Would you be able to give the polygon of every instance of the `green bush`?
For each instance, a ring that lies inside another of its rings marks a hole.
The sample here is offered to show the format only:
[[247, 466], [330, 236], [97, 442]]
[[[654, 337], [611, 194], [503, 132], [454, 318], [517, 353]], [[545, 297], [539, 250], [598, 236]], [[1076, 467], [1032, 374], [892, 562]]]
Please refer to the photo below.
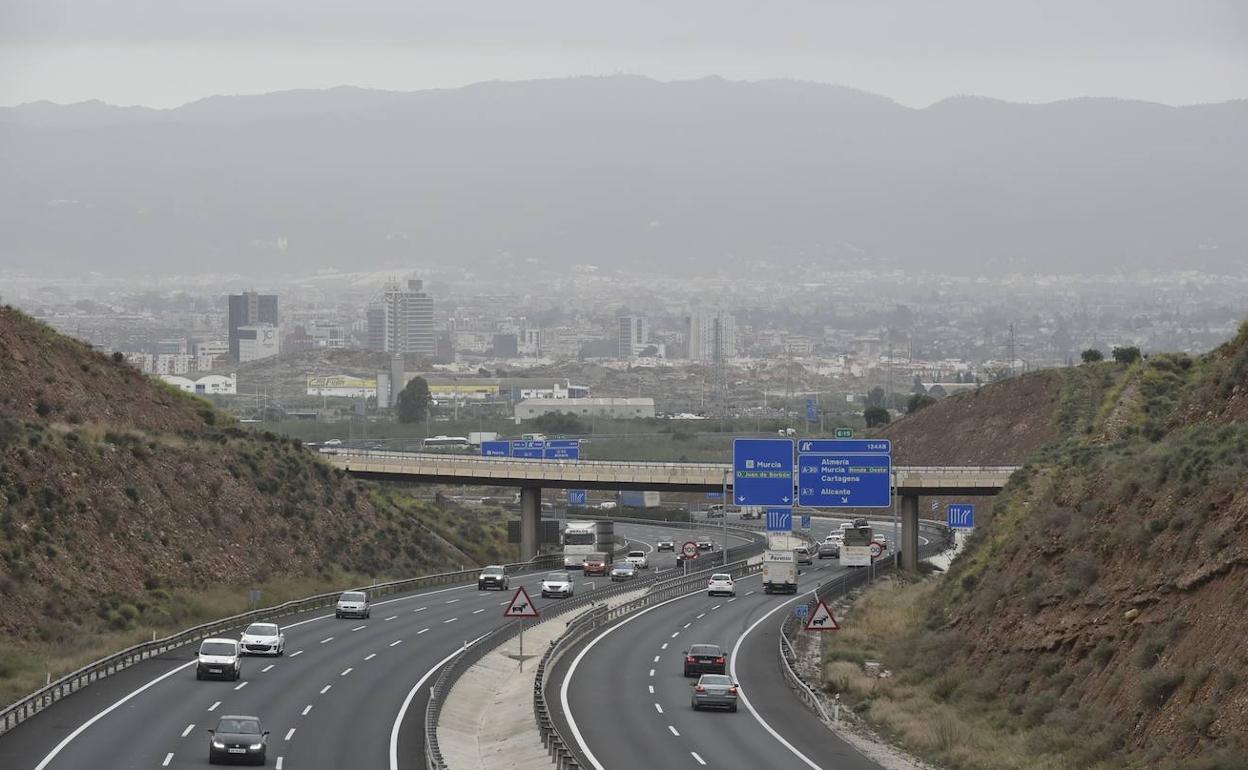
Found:
[[1146, 707], [1157, 708], [1163, 705], [1183, 681], [1184, 676], [1181, 672], [1160, 670], [1149, 672], [1142, 677], [1139, 683], [1137, 693], [1141, 704]]

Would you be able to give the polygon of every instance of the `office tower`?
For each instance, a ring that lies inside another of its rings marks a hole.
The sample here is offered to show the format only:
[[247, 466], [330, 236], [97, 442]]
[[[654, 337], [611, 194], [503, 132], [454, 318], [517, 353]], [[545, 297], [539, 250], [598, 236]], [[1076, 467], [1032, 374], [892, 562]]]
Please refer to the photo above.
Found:
[[735, 358], [737, 350], [734, 318], [730, 313], [697, 311], [687, 319], [686, 339], [689, 359], [710, 364], [720, 364], [726, 359]]
[[377, 351], [403, 354], [410, 353], [431, 357], [436, 354], [436, 333], [433, 317], [433, 300], [423, 289], [423, 282], [419, 280], [408, 280], [406, 291], [394, 280], [386, 284], [380, 297], [370, 305], [367, 312], [369, 349]]
[[622, 316], [618, 318], [617, 341], [617, 358], [628, 359], [636, 357], [647, 345], [649, 341], [649, 334], [648, 319], [643, 316]]
[[[254, 292], [246, 292], [236, 295], [228, 295], [228, 334], [229, 354], [232, 361], [240, 361], [239, 345], [240, 335], [238, 330], [242, 327], [253, 327], [263, 325], [277, 327], [279, 323], [277, 295], [267, 295]], [[251, 339], [256, 339], [253, 332]]]

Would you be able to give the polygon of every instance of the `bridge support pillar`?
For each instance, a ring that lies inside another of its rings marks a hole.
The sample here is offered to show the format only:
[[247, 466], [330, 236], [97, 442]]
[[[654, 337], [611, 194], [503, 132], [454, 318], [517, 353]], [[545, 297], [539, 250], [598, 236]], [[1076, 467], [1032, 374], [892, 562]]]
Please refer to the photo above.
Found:
[[538, 555], [539, 547], [539, 532], [541, 516], [541, 487], [525, 486], [520, 489], [520, 511], [521, 515], [520, 530], [521, 560], [529, 560]]
[[913, 571], [918, 569], [918, 538], [919, 524], [918, 505], [919, 499], [917, 494], [902, 494], [900, 498], [901, 540], [900, 545], [901, 569]]

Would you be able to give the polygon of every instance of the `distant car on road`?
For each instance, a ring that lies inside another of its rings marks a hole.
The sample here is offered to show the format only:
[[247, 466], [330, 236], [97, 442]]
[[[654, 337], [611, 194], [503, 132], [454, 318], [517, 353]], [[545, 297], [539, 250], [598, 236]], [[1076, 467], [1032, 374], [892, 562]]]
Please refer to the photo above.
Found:
[[725, 510], [723, 504], [712, 504], [706, 510], [706, 518], [723, 518], [725, 515]]
[[798, 546], [794, 551], [797, 563], [811, 565], [813, 564], [813, 559], [809, 548], [805, 546]]
[[604, 552], [595, 552], [586, 555], [583, 564], [583, 575], [587, 576], [596, 574], [606, 576], [609, 570], [609, 560], [608, 555]]
[[885, 536], [877, 534], [872, 537], [872, 542], [880, 545], [883, 551], [888, 551], [888, 542]]
[[648, 558], [645, 552], [640, 550], [629, 551], [626, 557], [626, 561], [639, 569], [645, 569], [649, 567]]
[[839, 557], [839, 545], [834, 541], [825, 541], [819, 545], [817, 554], [819, 559], [831, 558], [835, 558]]
[[504, 566], [498, 565], [491, 565], [483, 568], [479, 574], [478, 581], [478, 590], [496, 589], [497, 590], [509, 590], [509, 578], [506, 574]]
[[707, 592], [708, 596], [724, 595], [735, 596], [735, 584], [730, 574], [726, 573], [714, 573], [708, 580]]
[[371, 608], [367, 593], [362, 591], [349, 591], [342, 594], [335, 608], [335, 618], [355, 617], [367, 619], [371, 616]]
[[225, 761], [244, 761], [263, 766], [266, 762], [268, 730], [263, 730], [259, 718], [254, 716], [224, 715], [219, 718], [215, 728], [207, 730], [210, 736], [209, 751], [209, 764], [215, 764]]
[[322, 446], [331, 447], [340, 447], [343, 445], [343, 441], [340, 439], [334, 438], [323, 442]]
[[729, 676], [720, 674], [702, 674], [694, 686], [691, 698], [691, 705], [694, 711], [704, 708], [722, 708], [735, 713], [738, 708], [738, 686]]
[[675, 541], [663, 540], [656, 543], [656, 552], [672, 551], [676, 551]]
[[613, 582], [625, 581], [634, 579], [638, 573], [638, 568], [633, 564], [629, 562], [622, 562], [613, 566], [610, 572], [610, 580]]
[[726, 655], [718, 645], [701, 643], [692, 645], [685, 653], [683, 669], [683, 675], [687, 677], [699, 674], [726, 674]]
[[551, 572], [546, 575], [541, 585], [541, 594], [543, 598], [547, 598], [555, 596], [564, 597], [573, 597], [574, 589], [573, 581], [567, 572]]
[[226, 638], [209, 638], [202, 641], [197, 655], [196, 670], [196, 679], [215, 678], [238, 680], [241, 676], [241, 649], [238, 640]]
[[699, 539], [696, 543], [699, 550], [706, 551], [710, 551], [714, 549], [715, 543], [709, 539]]
[[275, 655], [280, 656], [284, 654], [284, 635], [278, 625], [274, 623], [253, 623], [246, 628], [242, 634], [240, 640], [241, 649], [245, 654], [262, 655]]

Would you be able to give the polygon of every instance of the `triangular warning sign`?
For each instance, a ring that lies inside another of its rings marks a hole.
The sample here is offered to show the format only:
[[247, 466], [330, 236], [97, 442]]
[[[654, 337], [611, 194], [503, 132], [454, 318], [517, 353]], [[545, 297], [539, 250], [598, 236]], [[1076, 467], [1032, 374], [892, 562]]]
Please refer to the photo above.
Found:
[[523, 585], [516, 590], [504, 613], [504, 617], [513, 618], [537, 618], [539, 614]]
[[839, 625], [830, 610], [824, 602], [820, 600], [814, 611], [810, 615], [804, 628], [809, 631], [832, 631], [839, 630]]

